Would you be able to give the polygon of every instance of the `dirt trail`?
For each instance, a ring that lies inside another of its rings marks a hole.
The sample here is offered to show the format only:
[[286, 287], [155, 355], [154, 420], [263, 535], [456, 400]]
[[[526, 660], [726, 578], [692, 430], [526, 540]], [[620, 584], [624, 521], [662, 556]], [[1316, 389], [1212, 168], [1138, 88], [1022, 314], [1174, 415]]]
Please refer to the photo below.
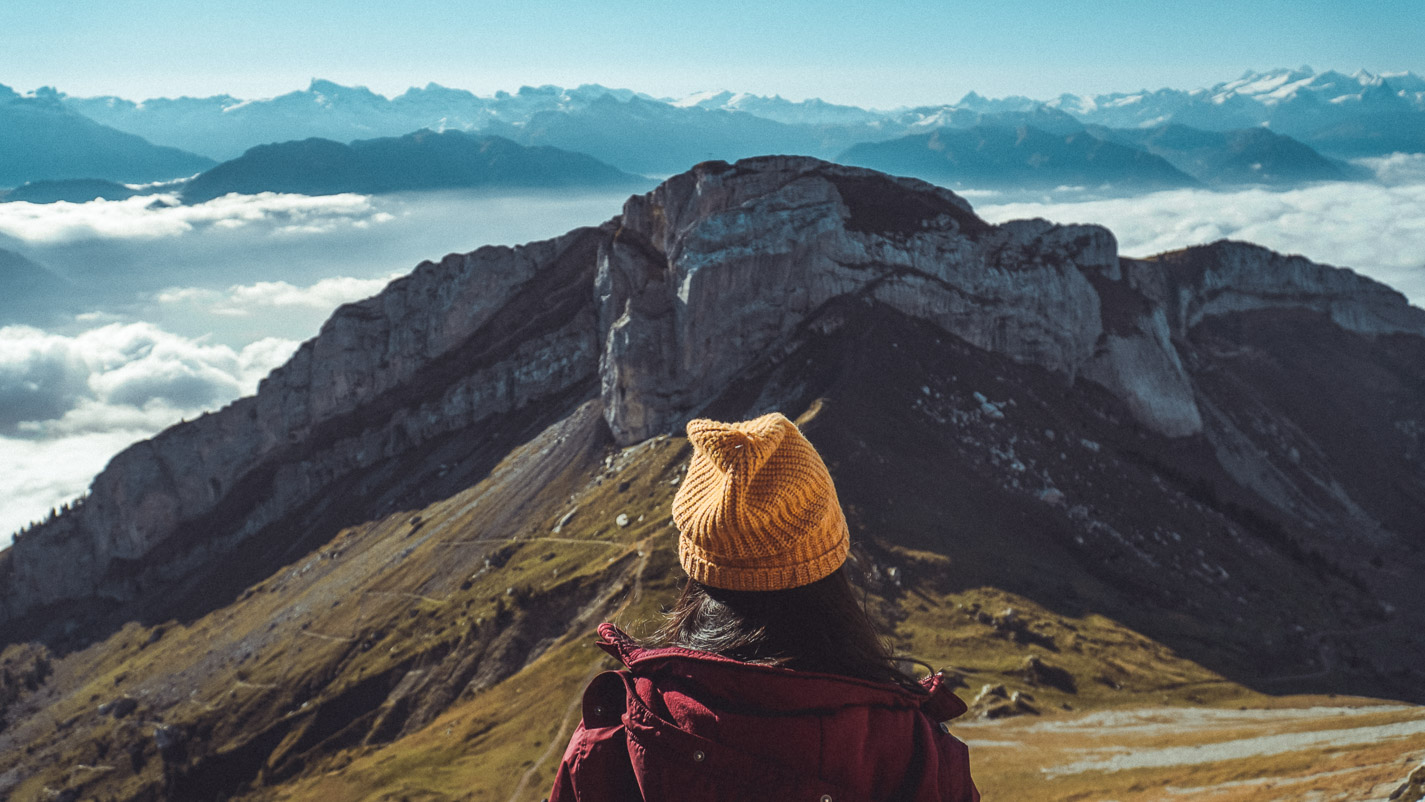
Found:
[[532, 537], [499, 538], [472, 540], [451, 540], [441, 541], [436, 545], [445, 546], [461, 546], [488, 545], [496, 543], [554, 542], [558, 543], [596, 545], [607, 547], [621, 547], [627, 544], [617, 541], [610, 541], [556, 537], [552, 536], [538, 536]]
[[448, 600], [435, 598], [420, 594], [402, 591], [367, 590], [362, 592], [365, 595], [373, 595], [406, 598], [438, 604], [445, 604]]
[[[581, 709], [582, 697], [582, 693], [575, 695], [568, 707], [558, 729], [547, 747], [521, 777], [508, 802], [518, 802], [533, 778], [547, 761], [557, 753], [562, 753], [572, 732], [572, 726], [576, 715]], [[633, 570], [634, 576], [633, 586], [622, 602], [608, 617], [615, 618], [627, 609], [630, 604], [642, 597], [644, 573], [649, 559], [649, 539], [644, 539], [636, 544], [640, 558]], [[604, 657], [600, 656], [593, 661], [579, 684], [581, 689], [603, 670]], [[603, 542], [599, 541], [575, 541], [580, 542]], [[600, 604], [597, 599], [594, 604]]]
[[335, 636], [307, 630], [299, 630], [297, 634], [303, 636], [325, 640], [335, 642], [351, 642], [355, 640], [355, 637], [347, 636]]
[[[518, 802], [536, 772], [557, 752], [561, 752], [567, 744], [567, 736], [575, 717], [581, 711], [582, 696], [577, 694], [566, 710], [555, 736], [529, 769], [525, 771], [510, 798], [510, 802]], [[580, 687], [585, 686], [602, 671], [602, 659], [596, 660], [581, 680]]]

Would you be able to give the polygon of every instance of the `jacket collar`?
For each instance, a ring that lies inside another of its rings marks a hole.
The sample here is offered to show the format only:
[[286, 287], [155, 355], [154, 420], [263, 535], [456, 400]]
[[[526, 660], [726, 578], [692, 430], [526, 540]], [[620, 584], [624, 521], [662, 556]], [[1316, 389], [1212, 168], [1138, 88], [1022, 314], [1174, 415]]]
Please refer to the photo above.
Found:
[[690, 680], [714, 695], [767, 710], [786, 712], [833, 709], [854, 706], [918, 708], [935, 721], [951, 720], [964, 713], [968, 707], [944, 683], [940, 673], [921, 680], [922, 693], [895, 685], [833, 674], [748, 663], [712, 653], [678, 647], [644, 648], [610, 622], [598, 627], [599, 646], [637, 675], [658, 673]]

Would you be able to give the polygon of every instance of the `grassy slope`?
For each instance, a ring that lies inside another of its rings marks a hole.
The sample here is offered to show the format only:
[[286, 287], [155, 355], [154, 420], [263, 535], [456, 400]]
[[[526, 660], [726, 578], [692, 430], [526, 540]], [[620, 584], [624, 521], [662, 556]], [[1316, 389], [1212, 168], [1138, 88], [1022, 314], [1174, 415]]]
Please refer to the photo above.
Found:
[[[73, 715], [91, 727], [92, 707], [134, 677], [160, 673], [163, 665], [196, 664], [288, 615], [325, 607], [288, 643], [212, 671], [193, 703], [162, 711], [165, 721], [203, 720], [202, 709], [231, 720], [233, 741], [219, 747], [231, 755], [252, 739], [242, 720], [260, 721], [274, 705], [292, 725], [281, 734], [289, 752], [319, 716], [303, 714], [400, 662], [463, 638], [493, 636], [485, 621], [521, 612], [498, 612], [511, 587], [530, 608], [551, 595], [589, 596], [578, 586], [591, 581], [602, 589], [587, 605], [596, 614], [554, 634], [552, 646], [508, 678], [468, 694], [427, 725], [389, 743], [329, 743], [297, 767], [268, 758], [260, 785], [241, 795], [261, 800], [538, 800], [546, 793], [564, 744], [577, 721], [576, 701], [585, 681], [612, 661], [590, 646], [593, 625], [605, 617], [644, 631], [675, 593], [678, 575], [666, 514], [687, 449], [682, 439], [664, 438], [625, 452], [612, 452], [588, 482], [553, 482], [530, 526], [515, 536], [504, 567], [477, 573], [469, 587], [437, 588], [417, 554], [458, 548], [456, 538], [428, 538], [406, 557], [409, 568], [380, 575], [370, 594], [411, 593], [402, 605], [359, 613], [360, 601], [309, 596], [326, 583], [301, 584], [305, 560], [254, 587], [247, 606], [219, 611], [185, 629], [166, 631], [150, 645], [151, 631], [132, 626], [95, 649], [93, 662], [74, 665], [89, 681], [48, 711], [60, 722]], [[1147, 800], [1169, 780], [1184, 782], [1182, 770], [1083, 773], [1047, 782], [1040, 768], [1066, 762], [1075, 749], [1158, 745], [1132, 729], [1105, 728], [1073, 738], [1033, 728], [1049, 721], [1072, 720], [1078, 711], [1192, 705], [1270, 707], [1297, 702], [1262, 696], [1183, 659], [1167, 648], [1101, 615], [1063, 616], [1017, 594], [986, 587], [952, 591], [953, 561], [941, 555], [883, 543], [857, 555], [865, 565], [895, 565], [904, 580], [901, 588], [884, 581], [870, 603], [895, 622], [895, 638], [902, 651], [962, 675], [970, 699], [985, 683], [1028, 692], [1042, 715], [968, 724], [959, 733], [973, 742], [977, 781], [997, 798], [1096, 799], [1132, 792]], [[391, 560], [416, 539], [411, 520], [458, 533], [475, 527], [470, 507], [484, 485], [436, 504], [340, 533], [320, 553], [332, 561]], [[128, 772], [88, 748], [74, 750], [17, 791], [15, 799], [42, 798], [42, 789], [89, 785], [126, 798], [159, 781], [155, 765], [123, 782], [94, 782]], [[1323, 755], [1307, 753], [1192, 769], [1191, 782], [1199, 785], [1318, 772]], [[1404, 749], [1398, 742], [1325, 755], [1336, 764], [1365, 767], [1356, 779], [1388, 781]], [[1030, 653], [1076, 677], [1074, 692], [1035, 682], [1020, 670]], [[1252, 721], [1178, 735], [1178, 742], [1210, 742], [1280, 727]], [[310, 696], [283, 683], [310, 673], [320, 665], [332, 666], [331, 682]], [[99, 718], [89, 736], [96, 745], [134, 723]], [[1023, 627], [996, 627], [992, 619], [1012, 607]], [[344, 639], [364, 633], [371, 646], [352, 650]], [[557, 535], [550, 532], [566, 511], [579, 508]], [[634, 519], [626, 529], [613, 522], [620, 511]], [[1341, 782], [1327, 777], [1316, 782], [1339, 789]]]
[[[576, 719], [579, 689], [608, 659], [589, 646], [596, 623], [611, 618], [645, 633], [680, 583], [667, 511], [689, 452], [685, 440], [663, 437], [622, 451], [610, 446], [592, 403], [514, 451], [486, 479], [439, 501], [346, 529], [240, 594], [234, 602], [187, 624], [131, 625], [85, 650], [54, 661], [54, 678], [22, 702], [3, 737], [26, 748], [0, 757], [0, 776], [22, 777], [12, 799], [45, 799], [47, 789], [123, 799], [540, 799]], [[1073, 729], [1084, 711], [1141, 711], [1168, 717], [1179, 706], [1262, 709], [1326, 703], [1321, 699], [1265, 696], [1239, 682], [1252, 671], [1309, 672], [1311, 665], [1254, 661], [1247, 644], [1287, 628], [1274, 617], [1289, 613], [1309, 623], [1327, 603], [1284, 556], [1249, 544], [1220, 513], [1192, 500], [1144, 461], [1159, 444], [1124, 427], [1091, 389], [1075, 394], [1037, 371], [1002, 364], [960, 344], [900, 349], [924, 332], [902, 326], [855, 325], [864, 348], [814, 336], [779, 363], [753, 368], [709, 413], [734, 417], [777, 397], [812, 411], [803, 421], [842, 486], [873, 608], [891, 625], [901, 651], [960, 674], [971, 700], [985, 684], [1030, 694], [1035, 714], [964, 725], [979, 782], [992, 798], [1050, 799], [1160, 798], [1163, 785], [1211, 786], [1231, 798], [1270, 799], [1261, 777], [1317, 775], [1325, 765], [1343, 772], [1306, 781], [1346, 790], [1386, 779], [1413, 746], [1395, 737], [1344, 749], [1310, 749], [1234, 762], [1230, 749], [1210, 765], [1044, 774], [1093, 750], [1138, 750], [1160, 745], [1227, 741], [1287, 726], [1265, 714], [1148, 735], [1130, 718]], [[180, 731], [186, 755], [161, 756], [153, 735], [159, 725]], [[1258, 588], [1235, 587], [1209, 568], [1216, 563], [1268, 583]], [[99, 714], [96, 706], [126, 696], [137, 709], [122, 718]], [[982, 391], [1005, 410], [1004, 420], [979, 414], [972, 392]], [[1307, 729], [1341, 727], [1339, 715], [1324, 713], [1289, 725]], [[1050, 505], [1035, 495], [1050, 479], [1068, 501]], [[1159, 588], [1115, 578], [1141, 576], [1151, 560]], [[1163, 526], [1198, 546], [1188, 561]], [[1003, 708], [1008, 700], [988, 696], [974, 712]], [[1174, 445], [1180, 468], [1195, 458]], [[816, 363], [815, 375], [786, 367]], [[1048, 668], [1025, 670], [1031, 654]]]
[[[1036, 713], [1001, 719], [980, 718], [989, 707], [982, 702], [954, 731], [971, 743], [974, 772], [987, 799], [1082, 800], [1107, 799], [1161, 799], [1165, 787], [1184, 789], [1195, 799], [1238, 800], [1298, 799], [1297, 793], [1359, 791], [1358, 799], [1375, 786], [1395, 782], [1425, 754], [1416, 743], [1400, 738], [1307, 748], [1237, 759], [1229, 745], [1206, 763], [1115, 771], [1089, 770], [1056, 775], [1045, 771], [1093, 756], [1177, 746], [1210, 746], [1260, 736], [1406, 722], [1425, 723], [1425, 710], [1345, 697], [1268, 697], [1232, 683], [1172, 654], [1171, 650], [1099, 615], [1073, 619], [1053, 614], [1026, 599], [989, 588], [943, 595], [927, 580], [901, 594], [897, 639], [906, 652], [959, 673], [970, 687], [967, 698], [986, 683], [1033, 694]], [[575, 633], [514, 677], [454, 709], [420, 732], [384, 746], [347, 751], [296, 782], [250, 796], [261, 800], [540, 800], [547, 793], [564, 746], [577, 721], [577, 700], [582, 687], [597, 671], [614, 667], [613, 661], [591, 647], [592, 632]], [[1072, 693], [1028, 679], [1019, 669], [1027, 654], [1036, 654], [1079, 677], [1093, 677]], [[659, 602], [670, 599], [674, 591], [667, 579], [628, 601], [613, 619], [635, 627], [655, 619]], [[1015, 637], [977, 620], [972, 611], [1013, 606], [1027, 623], [1027, 636]], [[1174, 716], [1203, 708], [1237, 714], [1229, 718], [1179, 723]], [[670, 568], [672, 552], [666, 540], [652, 551], [652, 564]], [[1273, 713], [1312, 708], [1313, 713], [1280, 721]], [[1109, 710], [1120, 712], [1118, 721], [1093, 718]], [[1144, 719], [1157, 725], [1145, 733]]]
[[[588, 414], [518, 450], [485, 481], [444, 501], [341, 531], [325, 545], [244, 592], [236, 602], [184, 626], [176, 623], [147, 628], [134, 624], [55, 664], [55, 677], [31, 703], [41, 711], [18, 721], [10, 735], [36, 759], [21, 765], [16, 754], [0, 758], [0, 772], [11, 768], [27, 778], [14, 791], [15, 799], [39, 798], [45, 789], [81, 786], [128, 799], [158, 793], [165, 773], [149, 734], [160, 723], [183, 728], [193, 752], [215, 751], [179, 778], [175, 789], [203, 793], [215, 788], [240, 789], [253, 776], [263, 785], [302, 772], [312, 757], [360, 743], [378, 730], [402, 679], [411, 673], [446, 674], [449, 681], [415, 689], [405, 706], [419, 708], [423, 693], [469, 693], [498, 682], [572, 626], [585, 631], [646, 564], [638, 544], [667, 526], [661, 519], [634, 520], [626, 529], [614, 523], [619, 510], [649, 496], [650, 506], [667, 505], [673, 485], [652, 486], [662, 475], [620, 490], [601, 467], [603, 448]], [[119, 719], [97, 713], [97, 705], [126, 696], [137, 700], [137, 710]], [[75, 765], [113, 766], [82, 781], [70, 769]], [[647, 449], [672, 461], [679, 452], [664, 440]], [[131, 743], [143, 745], [137, 772], [122, 748]], [[549, 531], [572, 506], [580, 510], [557, 536]], [[406, 708], [393, 717], [392, 738], [412, 712]]]

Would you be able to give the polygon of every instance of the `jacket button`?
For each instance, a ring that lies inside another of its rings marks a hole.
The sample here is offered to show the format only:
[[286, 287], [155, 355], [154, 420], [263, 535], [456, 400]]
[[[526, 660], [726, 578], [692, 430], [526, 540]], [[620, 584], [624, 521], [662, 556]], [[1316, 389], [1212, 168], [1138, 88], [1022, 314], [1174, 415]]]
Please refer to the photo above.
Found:
[[696, 750], [693, 754], [693, 758], [695, 762], [702, 762], [705, 758], [705, 753], [700, 750]]
[[606, 710], [601, 706], [594, 706], [594, 712], [596, 716], [602, 716]]
[[820, 802], [833, 802], [832, 796], [828, 794], [823, 794], [820, 799]]

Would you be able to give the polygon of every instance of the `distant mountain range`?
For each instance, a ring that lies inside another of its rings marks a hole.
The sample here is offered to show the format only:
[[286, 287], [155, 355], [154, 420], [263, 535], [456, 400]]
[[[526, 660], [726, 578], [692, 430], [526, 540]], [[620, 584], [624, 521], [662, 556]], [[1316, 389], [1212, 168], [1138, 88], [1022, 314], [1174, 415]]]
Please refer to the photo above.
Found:
[[[1031, 112], [977, 113], [956, 111], [954, 118], [974, 117], [981, 121], [967, 128], [942, 128], [889, 141], [855, 145], [836, 157], [841, 163], [914, 176], [943, 184], [995, 189], [1109, 185], [1123, 189], [1146, 190], [1185, 186], [1294, 185], [1309, 182], [1368, 178], [1365, 169], [1325, 157], [1297, 140], [1258, 127], [1225, 132], [1201, 130], [1178, 124], [1132, 129], [1116, 129], [1064, 121], [1041, 109]], [[1036, 117], [1053, 126], [1053, 131], [1015, 122]]]
[[843, 164], [865, 167], [896, 174], [912, 175], [941, 183], [966, 185], [985, 188], [1077, 186], [1111, 184], [1121, 187], [1146, 190], [1201, 185], [1196, 180], [1157, 155], [1095, 136], [1082, 130], [1065, 135], [1053, 134], [1031, 126], [1009, 127], [983, 123], [967, 129], [941, 128], [930, 133], [914, 134], [887, 142], [858, 144], [836, 158]]
[[1285, 184], [1365, 178], [1365, 171], [1346, 163], [1326, 158], [1310, 147], [1292, 138], [1258, 127], [1223, 132], [1202, 130], [1175, 123], [1171, 123], [1147, 128], [1116, 129], [1093, 126], [1088, 130], [1093, 136], [1143, 150], [1162, 158], [1180, 170], [1210, 184], [1221, 185], [1264, 184]]
[[406, 135], [419, 129], [478, 131], [500, 122], [523, 124], [540, 111], [575, 111], [607, 95], [626, 103], [636, 93], [593, 85], [567, 90], [555, 87], [523, 88], [513, 94], [501, 92], [487, 98], [432, 83], [388, 99], [363, 87], [348, 87], [324, 80], [313, 80], [307, 89], [267, 99], [243, 100], [226, 95], [203, 98], [150, 99], [140, 103], [115, 97], [63, 98], [67, 107], [97, 121], [154, 141], [194, 150], [221, 160], [236, 158], [255, 145], [317, 137], [339, 141]]
[[866, 138], [884, 138], [880, 132], [862, 127], [848, 129], [786, 124], [739, 111], [676, 106], [666, 102], [635, 96], [624, 100], [608, 93], [590, 103], [565, 109], [538, 111], [522, 122], [493, 122], [486, 130], [529, 145], [548, 145], [583, 152], [626, 170], [653, 175], [666, 175], [710, 159], [732, 160], [770, 153], [814, 154], [827, 156]]
[[65, 106], [98, 122], [165, 144], [220, 158], [232, 158], [255, 144], [317, 136], [341, 141], [404, 134], [420, 128], [482, 130], [498, 125], [529, 128], [540, 114], [580, 115], [604, 100], [599, 109], [630, 114], [650, 115], [654, 106], [667, 115], [685, 114], [682, 119], [708, 121], [707, 112], [722, 112], [761, 121], [817, 131], [779, 134], [824, 139], [834, 153], [859, 142], [883, 140], [947, 125], [947, 114], [1022, 112], [1051, 109], [1086, 124], [1117, 128], [1141, 128], [1176, 123], [1213, 132], [1265, 126], [1337, 156], [1425, 149], [1425, 79], [1412, 73], [1387, 74], [1323, 72], [1302, 68], [1247, 73], [1239, 79], [1196, 90], [1165, 89], [1094, 95], [1065, 95], [1045, 101], [1021, 97], [988, 99], [972, 92], [956, 103], [881, 111], [810, 100], [797, 102], [733, 92], [700, 93], [681, 99], [656, 98], [628, 90], [586, 85], [571, 89], [543, 85], [481, 98], [467, 91], [430, 84], [389, 99], [365, 89], [315, 79], [307, 89], [263, 100], [241, 100], [228, 96], [148, 100], [141, 103], [114, 97], [80, 98], [60, 96]]
[[401, 191], [461, 188], [503, 188], [640, 187], [648, 183], [645, 179], [623, 172], [589, 156], [549, 147], [526, 147], [498, 136], [478, 136], [456, 131], [435, 132], [423, 130], [406, 136], [355, 141], [349, 145], [318, 138], [254, 147], [240, 157], [217, 166], [191, 180], [181, 193], [187, 202], [201, 202], [230, 193], [251, 194], [267, 191], [320, 195], [350, 192], [373, 194]]
[[58, 180], [44, 180], [28, 182], [8, 192], [0, 192], [0, 201], [21, 201], [33, 203], [49, 203], [62, 202], [81, 203], [97, 199], [120, 200], [146, 193], [127, 185], [100, 179], [62, 179]]
[[212, 159], [172, 147], [154, 145], [139, 136], [109, 127], [82, 115], [62, 103], [58, 95], [44, 91], [28, 96], [21, 96], [0, 85], [0, 187], [15, 186], [34, 180], [93, 179], [126, 182], [150, 182], [189, 176], [215, 165]]
[[[590, 156], [623, 171], [653, 176], [671, 174], [700, 161], [778, 153], [871, 160], [878, 166], [935, 180], [969, 175], [982, 185], [1012, 185], [1024, 178], [1139, 187], [1172, 184], [1162, 162], [1204, 185], [1262, 184], [1277, 185], [1357, 177], [1359, 172], [1334, 159], [1425, 150], [1425, 80], [1413, 73], [1348, 75], [1304, 69], [1253, 73], [1207, 89], [1064, 96], [1046, 101], [1020, 97], [988, 99], [972, 92], [956, 103], [881, 111], [809, 100], [710, 91], [675, 100], [596, 85], [527, 87], [486, 97], [433, 84], [388, 98], [366, 89], [314, 79], [308, 88], [268, 99], [242, 100], [228, 96], [132, 101], [114, 97], [74, 98], [48, 88], [24, 97], [0, 86], [0, 105], [49, 119], [58, 136], [38, 135], [37, 154], [76, 139], [73, 129], [113, 138], [126, 132], [128, 147], [190, 161], [146, 173], [170, 177], [199, 171], [192, 159], [244, 159], [251, 147], [319, 138], [333, 143], [401, 138], [421, 130], [499, 136], [524, 146], [549, 146]], [[113, 153], [102, 172], [95, 160], [103, 148], [84, 147], [67, 162], [54, 156], [30, 158], [19, 143], [0, 140], [0, 187], [28, 180], [75, 178], [136, 181], [116, 174], [115, 164], [125, 164], [125, 175], [141, 171], [139, 153]], [[1044, 147], [974, 148], [947, 154], [911, 154], [930, 143], [996, 142], [987, 127], [1018, 129]], [[1015, 160], [1020, 157], [1050, 161], [1030, 169]], [[1062, 140], [1052, 147], [1029, 128]]]
[[1188, 91], [1164, 89], [1153, 92], [1119, 93], [1090, 97], [1065, 95], [1046, 104], [1064, 111], [1087, 123], [1120, 128], [1150, 127], [1171, 122], [1218, 132], [1262, 125], [1302, 141], [1332, 156], [1349, 157], [1425, 151], [1425, 78], [1411, 73], [1377, 75], [1362, 71], [1349, 75], [1333, 71], [1317, 73], [1306, 67], [1296, 70], [1277, 70], [1265, 73], [1249, 72], [1237, 80], [1218, 84], [1211, 88]]

